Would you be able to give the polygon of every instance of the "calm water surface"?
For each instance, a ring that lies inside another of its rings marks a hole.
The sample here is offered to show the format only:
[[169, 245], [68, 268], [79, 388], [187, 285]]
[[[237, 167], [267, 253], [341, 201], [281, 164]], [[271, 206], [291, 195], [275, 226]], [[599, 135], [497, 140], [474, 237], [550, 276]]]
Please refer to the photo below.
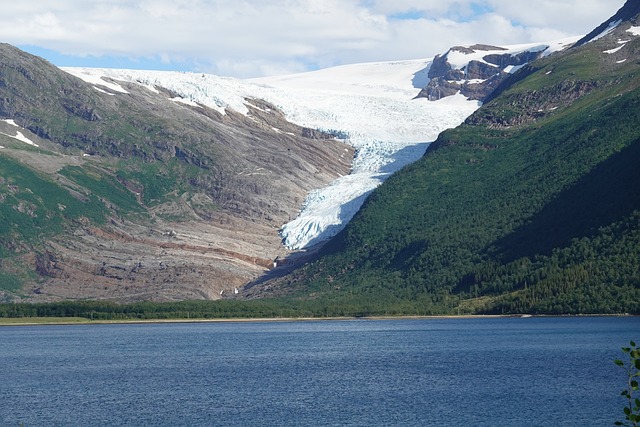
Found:
[[0, 327], [0, 426], [54, 426], [558, 426], [611, 426], [622, 414], [623, 399], [618, 395], [625, 383], [624, 372], [611, 362], [622, 355], [619, 349], [633, 339], [640, 341], [640, 318], [533, 318], [525, 319], [443, 319], [372, 321], [368, 320], [296, 322]]

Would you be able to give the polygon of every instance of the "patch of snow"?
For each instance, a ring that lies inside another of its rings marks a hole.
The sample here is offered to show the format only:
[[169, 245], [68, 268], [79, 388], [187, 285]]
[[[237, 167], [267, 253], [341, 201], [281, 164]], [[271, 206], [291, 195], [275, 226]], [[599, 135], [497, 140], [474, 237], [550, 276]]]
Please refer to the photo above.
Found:
[[1, 134], [18, 140], [32, 146], [39, 147], [38, 144], [35, 143], [24, 135], [22, 132], [18, 131], [16, 135], [12, 135], [1, 132], [0, 133]]
[[120, 93], [126, 94], [130, 93], [116, 83], [106, 81], [101, 77], [110, 77], [112, 76], [103, 75], [100, 73], [96, 73], [95, 69], [87, 68], [63, 68], [63, 70], [93, 85], [97, 85], [106, 87], [111, 90]]
[[456, 83], [461, 85], [468, 84], [480, 84], [486, 81], [487, 80], [479, 79], [471, 79], [467, 80], [459, 80], [454, 83]]
[[622, 45], [616, 48], [608, 50], [603, 51], [603, 53], [609, 54], [613, 54], [619, 51], [625, 47], [626, 45], [627, 44], [622, 44]]
[[268, 108], [264, 109], [253, 104], [254, 103], [248, 102], [246, 104], [257, 110], [267, 113], [271, 113], [272, 110]]
[[636, 36], [640, 36], [640, 26], [635, 26], [630, 28], [626, 31]]
[[627, 61], [627, 59], [622, 59], [624, 60], [620, 60], [615, 63], [621, 64]]
[[289, 135], [294, 136], [295, 136], [295, 134], [290, 132], [285, 132], [278, 128], [274, 127], [271, 128], [276, 132], [276, 133]]
[[[37, 147], [40, 147], [35, 143], [24, 135], [20, 130], [16, 131], [16, 135], [12, 135], [0, 132], [2, 134], [9, 137], [13, 138], [30, 145]], [[3, 121], [15, 127], [22, 129], [13, 119], [5, 119]]]
[[38, 144], [35, 143], [19, 131], [17, 131], [17, 135], [12, 137], [20, 141], [36, 147], [38, 147]]
[[496, 64], [491, 64], [484, 60], [484, 57], [492, 54], [503, 55], [507, 54], [512, 55], [516, 55], [525, 52], [545, 52], [549, 50], [553, 51], [560, 50], [560, 48], [552, 49], [552, 44], [544, 44], [534, 43], [532, 44], [525, 44], [509, 46], [500, 49], [488, 50], [477, 50], [468, 53], [457, 50], [451, 50], [446, 54], [447, 60], [453, 69], [463, 69], [471, 61], [475, 61], [491, 65], [495, 65]]
[[171, 99], [171, 100], [178, 103], [182, 103], [191, 106], [196, 107], [200, 107], [197, 103], [191, 100], [180, 97], [175, 97]]
[[600, 39], [611, 33], [613, 31], [622, 23], [622, 20], [616, 20], [618, 21], [611, 22], [609, 25], [603, 32], [589, 40], [589, 42], [592, 42]]
[[159, 91], [154, 85], [150, 84], [144, 84], [140, 82], [137, 83], [139, 83], [144, 87], [148, 89], [150, 91], [154, 93], [158, 94], [160, 93]]
[[524, 65], [520, 65], [516, 66], [511, 65], [504, 68], [504, 72], [512, 74], [524, 67]]
[[100, 92], [111, 96], [115, 96], [115, 94], [108, 92], [96, 86], [93, 86], [94, 89]]
[[548, 44], [549, 48], [543, 52], [543, 57], [548, 56], [556, 52], [564, 50], [570, 47], [576, 43], [582, 36], [574, 36], [563, 39], [557, 40]]

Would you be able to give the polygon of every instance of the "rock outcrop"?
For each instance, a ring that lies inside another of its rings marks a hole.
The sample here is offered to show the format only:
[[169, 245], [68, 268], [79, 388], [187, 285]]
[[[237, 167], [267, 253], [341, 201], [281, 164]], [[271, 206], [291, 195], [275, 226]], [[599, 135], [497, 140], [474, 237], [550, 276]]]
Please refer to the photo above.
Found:
[[[434, 59], [429, 72], [430, 83], [418, 94], [417, 98], [427, 98], [433, 101], [459, 93], [470, 99], [482, 101], [509, 76], [511, 72], [543, 55], [544, 49], [537, 48], [515, 52], [499, 47], [484, 45], [474, 45], [469, 47], [459, 46], [451, 48], [445, 55], [437, 55]], [[450, 59], [452, 56], [469, 58], [455, 61], [465, 63], [453, 65]]]

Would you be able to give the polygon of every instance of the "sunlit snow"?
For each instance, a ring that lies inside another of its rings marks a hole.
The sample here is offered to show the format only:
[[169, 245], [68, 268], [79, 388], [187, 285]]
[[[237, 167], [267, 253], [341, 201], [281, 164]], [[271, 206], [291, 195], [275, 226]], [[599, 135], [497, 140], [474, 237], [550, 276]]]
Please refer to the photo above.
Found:
[[199, 107], [199, 106], [196, 102], [180, 97], [175, 97], [171, 99], [172, 101], [195, 107]]
[[[102, 86], [116, 92], [127, 94], [128, 92], [119, 85], [111, 82], [105, 81], [102, 77], [104, 76], [93, 72], [93, 69], [87, 68], [75, 68], [73, 74], [89, 83]], [[105, 93], [109, 93], [101, 89], [94, 86], [94, 89]]]
[[636, 36], [640, 36], [640, 26], [636, 26], [628, 29], [627, 32], [628, 32]]
[[622, 22], [622, 20], [618, 20], [614, 22], [611, 22], [608, 26], [603, 32], [589, 40], [589, 42], [592, 42], [604, 37], [609, 34], [617, 28]]

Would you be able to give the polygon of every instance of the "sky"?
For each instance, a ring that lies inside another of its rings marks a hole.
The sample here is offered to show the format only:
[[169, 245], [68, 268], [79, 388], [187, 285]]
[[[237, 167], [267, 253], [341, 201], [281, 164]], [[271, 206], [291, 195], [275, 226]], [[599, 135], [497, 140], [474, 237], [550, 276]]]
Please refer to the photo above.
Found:
[[626, 0], [20, 0], [3, 3], [3, 24], [0, 28], [0, 40], [42, 57], [59, 66], [146, 69], [201, 72], [243, 78], [303, 72], [342, 64], [428, 58], [447, 51], [450, 46], [480, 43], [497, 45], [542, 42], [585, 34], [610, 17], [624, 4]]

